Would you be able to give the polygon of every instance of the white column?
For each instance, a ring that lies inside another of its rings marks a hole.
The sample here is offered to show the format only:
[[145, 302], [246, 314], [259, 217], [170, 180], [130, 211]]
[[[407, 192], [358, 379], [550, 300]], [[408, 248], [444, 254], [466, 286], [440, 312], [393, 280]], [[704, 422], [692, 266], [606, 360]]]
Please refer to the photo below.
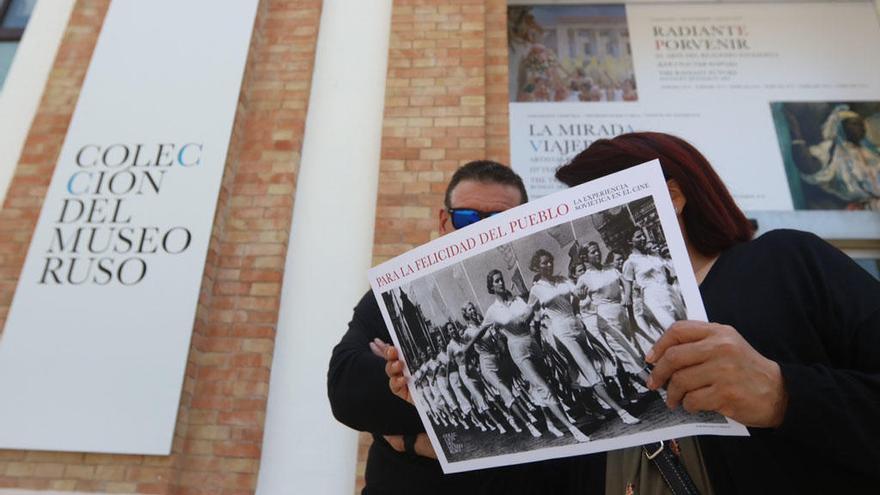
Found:
[[13, 175], [34, 117], [37, 111], [42, 94], [71, 13], [75, 0], [39, 0], [35, 6], [0, 93], [0, 207], [2, 207], [8, 187]]
[[286, 262], [272, 368], [257, 495], [300, 493], [319, 494], [351, 494], [354, 489], [357, 434], [336, 422], [331, 413], [326, 392], [326, 374], [331, 351], [347, 327], [353, 306], [367, 288], [366, 270], [371, 265], [392, 0], [324, 0], [322, 10], [308, 110]]

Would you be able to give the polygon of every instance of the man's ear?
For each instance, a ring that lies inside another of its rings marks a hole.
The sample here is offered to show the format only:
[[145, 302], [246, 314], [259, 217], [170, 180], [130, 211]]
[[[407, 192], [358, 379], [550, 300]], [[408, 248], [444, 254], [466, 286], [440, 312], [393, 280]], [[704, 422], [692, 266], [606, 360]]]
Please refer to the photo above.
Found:
[[677, 216], [680, 215], [687, 202], [687, 199], [682, 192], [681, 187], [675, 179], [669, 179], [666, 183]]
[[448, 212], [445, 207], [441, 207], [438, 212], [438, 219], [439, 223], [438, 227], [440, 236], [444, 235], [454, 230], [451, 222], [451, 218]]

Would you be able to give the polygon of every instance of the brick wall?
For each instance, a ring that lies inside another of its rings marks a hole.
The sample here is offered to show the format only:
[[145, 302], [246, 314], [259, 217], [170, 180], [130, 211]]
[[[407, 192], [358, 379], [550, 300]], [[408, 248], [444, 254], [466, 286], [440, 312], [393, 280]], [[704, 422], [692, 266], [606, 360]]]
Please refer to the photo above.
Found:
[[[320, 11], [320, 0], [261, 0], [237, 112], [204, 275], [172, 455], [163, 457], [12, 451], [0, 451], [0, 487], [111, 492], [115, 493], [252, 494], [255, 486], [280, 289]], [[437, 236], [437, 212], [446, 183], [457, 166], [476, 158], [508, 161], [506, 0], [394, 0], [386, 98], [374, 256], [377, 264]], [[0, 217], [0, 325], [5, 319], [21, 266], [109, 0], [78, 0]], [[362, 486], [363, 463], [370, 436], [360, 436], [358, 487]]]
[[[228, 495], [253, 494], [256, 482], [282, 275], [309, 91], [321, 0], [261, 0], [239, 101], [205, 269], [171, 456], [130, 456], [0, 450], [0, 487], [83, 491], [87, 492]], [[4, 322], [42, 202], [61, 147], [109, 0], [79, 0], [75, 7], [0, 216], [0, 328]]]
[[[380, 178], [373, 262], [380, 263], [438, 236], [437, 210], [442, 204], [445, 187], [455, 169], [468, 161], [487, 158], [506, 163], [509, 159], [508, 139], [507, 28], [505, 0], [394, 0], [380, 170]], [[357, 493], [363, 485], [363, 468], [370, 437], [363, 434], [360, 438]]]

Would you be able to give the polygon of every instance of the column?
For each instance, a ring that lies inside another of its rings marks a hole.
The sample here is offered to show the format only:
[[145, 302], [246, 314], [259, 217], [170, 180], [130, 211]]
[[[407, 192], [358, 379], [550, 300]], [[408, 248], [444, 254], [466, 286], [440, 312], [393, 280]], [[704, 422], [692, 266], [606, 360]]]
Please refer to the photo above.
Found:
[[354, 492], [357, 434], [333, 420], [326, 394], [326, 373], [331, 350], [347, 327], [352, 308], [367, 287], [366, 269], [371, 265], [392, 0], [324, 0], [322, 10], [304, 139], [284, 275], [271, 375], [257, 495], [270, 495], [290, 493], [343, 494]]

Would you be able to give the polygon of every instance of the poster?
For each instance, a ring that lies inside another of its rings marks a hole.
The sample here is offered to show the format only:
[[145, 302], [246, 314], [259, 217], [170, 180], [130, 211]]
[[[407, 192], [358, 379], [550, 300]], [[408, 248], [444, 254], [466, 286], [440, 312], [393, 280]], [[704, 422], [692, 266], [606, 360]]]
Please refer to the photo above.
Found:
[[[514, 169], [524, 177], [530, 196], [539, 197], [563, 187], [552, 177], [555, 169], [595, 140], [635, 131], [659, 131], [678, 135], [695, 145], [712, 163], [742, 209], [751, 212], [790, 212], [803, 210], [876, 211], [880, 208], [880, 140], [880, 66], [875, 63], [880, 39], [880, 22], [873, 2], [785, 3], [558, 5], [512, 6], [508, 9], [511, 161]], [[861, 122], [863, 138], [853, 136], [854, 152], [832, 154], [815, 149], [812, 174], [803, 174], [792, 156], [790, 130], [791, 115], [802, 125], [807, 146], [828, 146], [836, 138], [822, 134], [834, 108], [847, 105]], [[845, 188], [832, 183], [849, 182]]]
[[659, 163], [654, 161], [536, 200], [451, 233], [369, 270], [369, 277], [387, 327], [406, 364], [410, 390], [444, 472], [455, 472], [608, 450], [696, 434], [744, 435], [746, 428], [714, 413], [689, 414], [680, 409], [668, 411], [661, 392], [647, 390], [644, 356], [672, 322], [683, 319], [707, 320]]

